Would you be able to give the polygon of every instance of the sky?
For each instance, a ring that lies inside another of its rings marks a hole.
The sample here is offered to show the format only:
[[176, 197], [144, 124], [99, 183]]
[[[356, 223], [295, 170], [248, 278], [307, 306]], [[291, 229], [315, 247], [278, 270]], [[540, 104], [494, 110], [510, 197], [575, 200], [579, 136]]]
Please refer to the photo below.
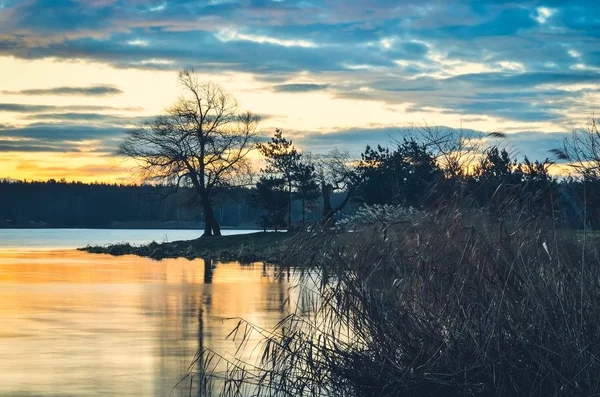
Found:
[[501, 132], [507, 135], [505, 143], [514, 154], [542, 160], [576, 128], [584, 127], [600, 98], [600, 1], [561, 1], [437, 0], [425, 1], [383, 0], [205, 0], [201, 1], [95, 0], [0, 0], [0, 178], [45, 180], [50, 178], [87, 181], [134, 182], [131, 164], [114, 154], [126, 131], [159, 114], [181, 95], [176, 72], [192, 67], [203, 80], [216, 81], [237, 98], [242, 108], [261, 115], [260, 133], [266, 137], [280, 127], [301, 149], [319, 153], [338, 147], [359, 155], [366, 145], [385, 144], [402, 136], [408, 128], [426, 125], [471, 130], [480, 133]]

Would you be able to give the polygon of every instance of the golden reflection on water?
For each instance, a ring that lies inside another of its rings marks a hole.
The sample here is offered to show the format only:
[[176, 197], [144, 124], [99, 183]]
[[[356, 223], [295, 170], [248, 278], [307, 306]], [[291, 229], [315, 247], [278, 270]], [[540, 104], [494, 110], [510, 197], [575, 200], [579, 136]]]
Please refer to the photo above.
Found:
[[[206, 267], [203, 260], [172, 259], [157, 261], [132, 256], [116, 257], [89, 254], [73, 250], [63, 251], [5, 251], [0, 251], [0, 396], [168, 396], [173, 387], [185, 374], [200, 345], [223, 353], [235, 351], [235, 346], [224, 338], [238, 322], [224, 318], [240, 317], [267, 328], [272, 327], [291, 310], [286, 303], [290, 274], [262, 264], [211, 263]], [[173, 395], [188, 395], [185, 389], [176, 389]]]

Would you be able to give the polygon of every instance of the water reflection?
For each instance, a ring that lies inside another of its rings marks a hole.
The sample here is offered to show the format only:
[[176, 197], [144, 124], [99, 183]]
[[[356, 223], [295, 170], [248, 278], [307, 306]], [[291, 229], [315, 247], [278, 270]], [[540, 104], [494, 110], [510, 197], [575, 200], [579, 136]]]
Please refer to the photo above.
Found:
[[[234, 352], [235, 346], [224, 338], [238, 322], [224, 319], [240, 317], [270, 329], [290, 311], [288, 300], [290, 272], [282, 274], [277, 268], [259, 263], [245, 265], [197, 260], [166, 260], [159, 262], [131, 256], [117, 258], [103, 255], [92, 255], [75, 251], [0, 251], [0, 396], [168, 396], [173, 386], [185, 375], [199, 347], [206, 347], [225, 355]], [[190, 395], [186, 386], [173, 390], [173, 396]], [[247, 357], [251, 362], [257, 357]]]

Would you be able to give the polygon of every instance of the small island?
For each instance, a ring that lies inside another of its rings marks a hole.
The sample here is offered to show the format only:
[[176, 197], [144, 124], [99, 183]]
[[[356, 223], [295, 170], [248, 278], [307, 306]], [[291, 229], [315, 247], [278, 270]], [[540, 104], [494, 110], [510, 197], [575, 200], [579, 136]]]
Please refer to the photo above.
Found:
[[158, 243], [154, 242], [138, 246], [125, 243], [103, 246], [85, 246], [78, 250], [97, 254], [108, 254], [117, 256], [126, 255], [136, 255], [159, 260], [167, 258], [181, 258], [194, 259], [199, 258], [226, 261], [237, 261], [246, 263], [259, 261], [273, 263], [279, 262], [281, 250], [290, 236], [286, 233], [278, 232], [256, 232], [258, 233], [203, 237], [189, 241], [179, 241]]

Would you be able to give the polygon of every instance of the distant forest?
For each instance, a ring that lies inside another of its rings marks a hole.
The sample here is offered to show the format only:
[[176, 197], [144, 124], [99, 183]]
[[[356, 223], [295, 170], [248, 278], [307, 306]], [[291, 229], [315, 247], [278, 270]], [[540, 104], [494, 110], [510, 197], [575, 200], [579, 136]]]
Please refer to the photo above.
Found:
[[[171, 186], [129, 185], [71, 182], [51, 180], [43, 182], [0, 181], [0, 227], [71, 227], [94, 228], [202, 228], [203, 222], [201, 206], [192, 190], [185, 187], [176, 190]], [[214, 204], [216, 217], [223, 226], [231, 228], [258, 228], [260, 212], [248, 204], [251, 189], [236, 188], [219, 192]], [[302, 217], [300, 203], [295, 202], [291, 209], [294, 220]], [[320, 219], [320, 213], [308, 212], [308, 222]], [[334, 194], [332, 200], [335, 204], [343, 199], [342, 194]]]

